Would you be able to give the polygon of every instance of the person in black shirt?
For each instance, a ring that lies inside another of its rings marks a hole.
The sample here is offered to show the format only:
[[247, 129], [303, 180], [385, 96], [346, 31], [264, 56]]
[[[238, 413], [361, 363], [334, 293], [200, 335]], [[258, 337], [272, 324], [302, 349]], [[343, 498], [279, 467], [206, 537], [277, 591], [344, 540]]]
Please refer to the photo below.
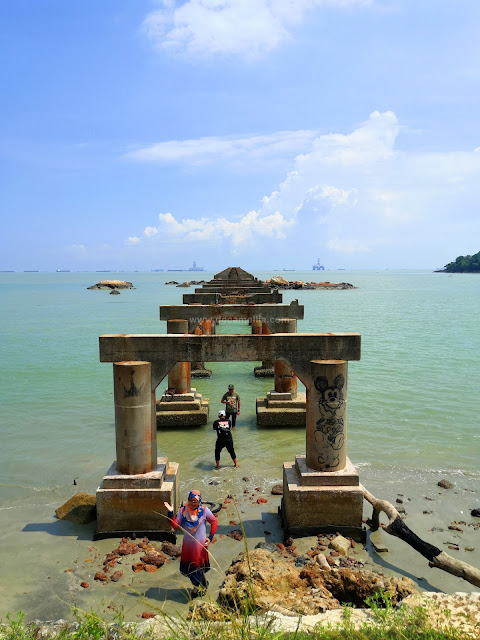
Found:
[[219, 410], [218, 419], [214, 421], [213, 428], [217, 433], [217, 438], [215, 448], [215, 460], [216, 464], [215, 468], [219, 469], [220, 455], [221, 451], [225, 447], [229, 453], [233, 461], [235, 467], [238, 467], [235, 450], [234, 449], [232, 433], [231, 432], [232, 426], [231, 422], [227, 418], [224, 410]]

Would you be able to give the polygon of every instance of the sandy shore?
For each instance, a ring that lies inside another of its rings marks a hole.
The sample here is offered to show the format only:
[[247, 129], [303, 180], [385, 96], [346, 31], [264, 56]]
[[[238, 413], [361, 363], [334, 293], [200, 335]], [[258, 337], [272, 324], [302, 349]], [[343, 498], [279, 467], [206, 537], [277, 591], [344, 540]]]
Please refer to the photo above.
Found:
[[[95, 524], [80, 527], [53, 518], [54, 509], [62, 503], [24, 506], [21, 516], [28, 520], [19, 534], [17, 513], [5, 510], [6, 520], [2, 527], [3, 579], [0, 587], [1, 619], [7, 612], [24, 611], [28, 620], [72, 619], [71, 606], [112, 614], [111, 604], [124, 609], [126, 620], [137, 621], [144, 611], [162, 610], [172, 614], [184, 615], [189, 607], [188, 580], [179, 574], [178, 559], [168, 563], [154, 573], [134, 573], [130, 566], [139, 559], [139, 555], [125, 557], [118, 567], [124, 574], [118, 582], [99, 583], [94, 580], [95, 573], [102, 568], [105, 555], [118, 546], [119, 539], [112, 539], [92, 542]], [[419, 536], [455, 557], [476, 566], [480, 567], [480, 519], [471, 517], [469, 511], [477, 506], [479, 499], [478, 488], [466, 478], [459, 482], [451, 489], [442, 489], [434, 483], [429, 486], [418, 486], [414, 480], [401, 487], [392, 482], [377, 486], [363, 482], [376, 496], [395, 502], [396, 496], [403, 501], [408, 526]], [[215, 542], [211, 547], [210, 596], [214, 601], [230, 561], [245, 549], [245, 542], [232, 539], [225, 534], [239, 527], [240, 518], [247, 536], [246, 545], [252, 550], [258, 542], [283, 542], [283, 534], [278, 513], [281, 497], [269, 495], [273, 482], [261, 485], [242, 479], [241, 472], [234, 476], [233, 469], [225, 468], [214, 478], [206, 476], [201, 491], [210, 500], [224, 503], [218, 517], [219, 525]], [[411, 577], [421, 591], [452, 593], [476, 591], [473, 585], [439, 570], [430, 568], [426, 560], [406, 544], [381, 530], [370, 534], [367, 526], [367, 542], [350, 551], [369, 568], [390, 575]], [[299, 554], [313, 546], [314, 537], [295, 540]], [[447, 528], [453, 521], [466, 523], [459, 525], [463, 532]], [[374, 546], [387, 548], [388, 552], [376, 553]], [[370, 507], [365, 503], [364, 516], [370, 515]], [[458, 545], [458, 551], [449, 549], [449, 545]], [[87, 589], [79, 586], [85, 581], [90, 585]], [[257, 503], [258, 498], [265, 498], [267, 503]], [[230, 493], [236, 498], [224, 502]]]

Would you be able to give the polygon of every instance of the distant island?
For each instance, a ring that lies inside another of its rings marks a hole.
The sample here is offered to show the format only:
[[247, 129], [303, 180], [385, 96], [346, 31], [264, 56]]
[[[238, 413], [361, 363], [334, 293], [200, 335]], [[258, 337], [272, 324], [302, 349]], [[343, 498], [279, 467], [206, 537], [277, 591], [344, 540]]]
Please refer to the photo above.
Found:
[[480, 273], [480, 251], [473, 255], [474, 256], [469, 255], [465, 256], [458, 256], [454, 262], [450, 262], [442, 269], [437, 270], [436, 272], [461, 273]]

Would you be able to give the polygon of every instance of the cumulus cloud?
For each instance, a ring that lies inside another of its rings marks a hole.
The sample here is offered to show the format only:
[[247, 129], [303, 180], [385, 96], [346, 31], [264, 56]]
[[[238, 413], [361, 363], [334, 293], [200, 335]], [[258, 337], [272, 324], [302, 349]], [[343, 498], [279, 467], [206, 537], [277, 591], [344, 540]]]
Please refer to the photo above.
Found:
[[296, 131], [281, 131], [266, 135], [240, 136], [233, 136], [223, 137], [215, 136], [186, 140], [175, 140], [162, 142], [149, 145], [129, 152], [123, 157], [138, 162], [201, 165], [208, 163], [222, 161], [245, 161], [249, 163], [286, 155], [290, 157], [309, 147], [317, 134], [311, 130], [300, 130]]
[[286, 220], [278, 211], [264, 216], [259, 212], [253, 210], [236, 220], [229, 220], [224, 217], [218, 217], [194, 219], [185, 219], [177, 220], [170, 212], [158, 214], [159, 225], [155, 226], [147, 226], [143, 233], [143, 240], [150, 241], [170, 242], [175, 241], [198, 243], [216, 243], [228, 239], [231, 246], [238, 247], [251, 244], [257, 238], [283, 239], [287, 230], [293, 224], [293, 220]]
[[402, 246], [406, 256], [410, 248], [416, 246], [419, 255], [424, 255], [425, 247], [444, 242], [446, 234], [474, 236], [480, 233], [478, 217], [480, 155], [476, 150], [457, 152], [425, 152], [399, 151], [395, 146], [401, 127], [394, 112], [374, 112], [351, 132], [319, 135], [312, 140], [309, 152], [296, 155], [292, 160], [292, 168], [278, 186], [262, 198], [260, 207], [234, 219], [221, 216], [179, 220], [170, 213], [162, 213], [156, 226], [144, 228], [142, 242], [158, 239], [164, 242], [194, 242], [203, 246], [217, 239], [225, 240], [239, 255], [254, 255], [256, 251], [255, 239], [270, 239], [269, 254], [283, 256], [288, 252], [304, 256], [308, 254], [315, 256], [323, 251], [339, 255], [361, 256], [375, 253], [387, 261], [393, 249], [402, 257]]
[[164, 0], [160, 8], [148, 14], [143, 21], [143, 28], [156, 47], [174, 53], [196, 58], [201, 55], [239, 55], [246, 58], [252, 59], [277, 47], [281, 42], [292, 38], [291, 30], [296, 25], [304, 21], [309, 11], [323, 7], [335, 7], [340, 8], [369, 6], [373, 0], [189, 0], [181, 3], [170, 0]]

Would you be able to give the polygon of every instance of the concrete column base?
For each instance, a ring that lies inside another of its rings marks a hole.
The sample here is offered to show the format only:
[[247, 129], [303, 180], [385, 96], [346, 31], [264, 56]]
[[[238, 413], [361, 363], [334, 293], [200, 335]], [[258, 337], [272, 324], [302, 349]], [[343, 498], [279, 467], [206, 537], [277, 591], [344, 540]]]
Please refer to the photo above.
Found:
[[359, 477], [354, 466], [348, 458], [346, 467], [342, 471], [328, 472], [315, 471], [306, 466], [306, 456], [297, 456], [294, 462], [283, 463], [283, 496], [281, 509], [282, 525], [287, 536], [301, 537], [323, 533], [340, 533], [359, 541], [365, 541], [365, 531], [362, 526], [363, 502], [363, 495], [359, 485]]
[[306, 397], [305, 393], [297, 393], [293, 398], [291, 393], [282, 393], [271, 391], [264, 397], [258, 397], [256, 402], [257, 426], [306, 426]]
[[94, 539], [127, 536], [131, 538], [146, 536], [152, 539], [173, 540], [175, 536], [166, 517], [166, 511], [163, 504], [166, 500], [176, 509], [179, 503], [178, 463], [169, 462], [167, 458], [158, 458], [156, 469], [150, 473], [131, 475], [119, 474], [114, 461], [96, 492], [97, 528]]
[[274, 371], [273, 364], [272, 362], [272, 366], [265, 366], [262, 362], [262, 366], [254, 367], [254, 376], [258, 378], [273, 377], [274, 377]]
[[205, 368], [205, 362], [191, 362], [191, 378], [210, 378], [212, 374], [212, 370]]
[[182, 394], [170, 394], [164, 393], [156, 404], [156, 420], [157, 428], [168, 427], [202, 426], [208, 423], [209, 409], [209, 399], [203, 399], [201, 394], [196, 393], [196, 389], [192, 388], [190, 393]]

